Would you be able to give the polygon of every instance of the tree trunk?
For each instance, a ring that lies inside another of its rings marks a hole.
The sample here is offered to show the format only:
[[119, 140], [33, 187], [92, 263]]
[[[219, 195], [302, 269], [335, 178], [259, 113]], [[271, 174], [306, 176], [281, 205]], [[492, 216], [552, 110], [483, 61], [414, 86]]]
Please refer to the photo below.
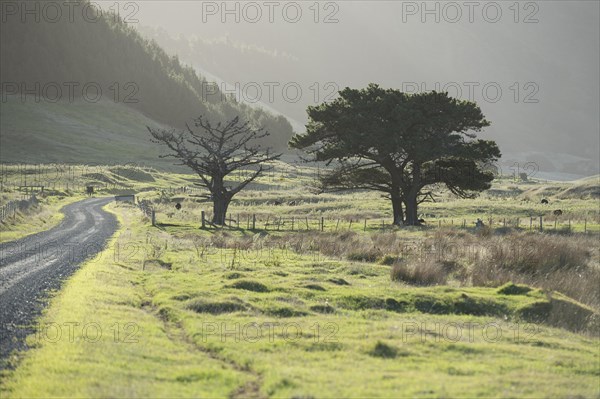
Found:
[[404, 212], [401, 185], [402, 171], [391, 166], [386, 169], [390, 175], [391, 179], [391, 186], [390, 197], [392, 202], [393, 214], [393, 224], [399, 226], [404, 223]]
[[417, 195], [412, 193], [408, 193], [405, 203], [406, 207], [406, 224], [414, 226], [415, 225], [420, 225], [418, 218], [418, 210]]
[[412, 226], [419, 225], [421, 224], [418, 219], [418, 202], [417, 198], [420, 191], [421, 185], [421, 165], [418, 163], [414, 163], [412, 173], [412, 181], [411, 188], [405, 192], [406, 218], [406, 224]]
[[391, 198], [393, 210], [393, 224], [399, 226], [404, 223], [404, 217], [403, 202], [401, 197], [399, 193], [395, 194], [391, 194]]
[[216, 225], [225, 225], [227, 212], [228, 207], [231, 200], [231, 197], [226, 190], [224, 186], [224, 180], [223, 176], [215, 176], [213, 182], [212, 190], [213, 208], [213, 214], [212, 223]]
[[231, 200], [224, 196], [213, 196], [213, 214], [212, 223], [216, 225], [225, 225], [226, 219], [227, 211], [230, 201]]

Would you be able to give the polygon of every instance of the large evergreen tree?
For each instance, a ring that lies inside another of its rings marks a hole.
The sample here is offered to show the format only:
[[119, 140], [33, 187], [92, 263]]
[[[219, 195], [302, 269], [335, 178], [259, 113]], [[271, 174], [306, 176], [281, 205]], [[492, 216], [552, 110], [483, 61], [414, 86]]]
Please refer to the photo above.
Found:
[[290, 143], [293, 148], [302, 149], [313, 155], [315, 160], [333, 163], [334, 167], [320, 178], [321, 190], [368, 189], [382, 192], [391, 199], [395, 224], [418, 225], [418, 204], [424, 200], [428, 194], [427, 189], [435, 184], [443, 184], [453, 193], [466, 199], [489, 187], [494, 175], [483, 170], [482, 166], [500, 157], [500, 152], [495, 142], [486, 140], [476, 139], [474, 134], [490, 124], [475, 103], [451, 98], [445, 93], [431, 92], [415, 94], [408, 94], [392, 89], [384, 89], [372, 83], [367, 88], [360, 90], [347, 88], [341, 91], [338, 98], [332, 102], [308, 108], [309, 121], [306, 133], [294, 135]]

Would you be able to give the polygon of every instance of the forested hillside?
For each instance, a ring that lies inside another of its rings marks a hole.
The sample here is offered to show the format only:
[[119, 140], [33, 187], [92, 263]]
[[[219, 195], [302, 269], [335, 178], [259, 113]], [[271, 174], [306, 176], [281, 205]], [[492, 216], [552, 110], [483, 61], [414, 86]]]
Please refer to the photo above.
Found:
[[[21, 102], [65, 102], [110, 100], [139, 111], [149, 118], [159, 123], [180, 128], [192, 118], [202, 114], [214, 120], [233, 117], [239, 115], [257, 125], [266, 127], [272, 134], [268, 141], [271, 146], [284, 149], [293, 129], [285, 118], [238, 103], [215, 91], [216, 87], [210, 84], [210, 95], [204, 92], [207, 87], [206, 80], [200, 76], [190, 67], [182, 64], [177, 57], [169, 57], [155, 42], [143, 39], [135, 30], [113, 14], [96, 10], [91, 7], [85, 13], [75, 11], [70, 19], [67, 12], [63, 10], [63, 17], [54, 22], [42, 17], [38, 23], [29, 23], [35, 16], [7, 16], [6, 21], [1, 24], [1, 76], [4, 104], [7, 100], [6, 94], [28, 93]], [[3, 144], [10, 144], [19, 137], [5, 137], [18, 129], [3, 132]]]

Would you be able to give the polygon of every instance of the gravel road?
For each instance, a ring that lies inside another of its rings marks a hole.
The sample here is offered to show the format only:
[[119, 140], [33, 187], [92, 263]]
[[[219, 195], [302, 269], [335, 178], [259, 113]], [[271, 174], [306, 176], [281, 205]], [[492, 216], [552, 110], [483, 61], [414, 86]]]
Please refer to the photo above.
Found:
[[50, 291], [60, 288], [62, 282], [69, 276], [87, 259], [100, 252], [117, 229], [118, 223], [114, 215], [100, 209], [113, 199], [104, 197], [87, 199], [65, 206], [62, 210], [65, 216], [62, 222], [54, 228], [14, 241], [0, 244], [0, 369], [11, 366], [6, 362], [12, 350], [26, 350], [25, 337], [34, 331], [33, 324], [46, 304]]

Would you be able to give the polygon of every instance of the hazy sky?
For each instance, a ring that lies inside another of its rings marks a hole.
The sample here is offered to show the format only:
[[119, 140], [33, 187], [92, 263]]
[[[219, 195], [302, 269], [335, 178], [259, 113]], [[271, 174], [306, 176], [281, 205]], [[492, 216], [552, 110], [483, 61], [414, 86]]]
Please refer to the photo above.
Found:
[[[284, 66], [270, 72], [272, 80], [280, 83], [301, 82], [304, 96], [296, 103], [283, 105], [285, 114], [304, 123], [306, 106], [314, 103], [314, 91], [307, 87], [314, 81], [320, 86], [319, 101], [327, 94], [325, 83], [334, 81], [337, 87], [363, 87], [371, 81], [383, 86], [415, 90], [415, 82], [422, 90], [445, 89], [452, 95], [475, 100], [494, 125], [485, 132], [512, 151], [548, 151], [548, 142], [558, 145], [566, 152], [597, 160], [599, 148], [600, 70], [600, 1], [478, 2], [408, 2], [404, 1], [264, 2], [140, 1], [135, 3], [137, 8], [120, 6], [123, 18], [133, 13], [139, 24], [163, 28], [172, 36], [211, 38], [227, 37], [229, 41], [262, 47]], [[246, 65], [243, 58], [239, 59], [240, 81], [247, 81], [247, 71], [257, 67], [257, 75], [269, 66]], [[219, 70], [209, 70], [213, 74], [219, 76]], [[263, 72], [260, 79], [268, 79]]]

